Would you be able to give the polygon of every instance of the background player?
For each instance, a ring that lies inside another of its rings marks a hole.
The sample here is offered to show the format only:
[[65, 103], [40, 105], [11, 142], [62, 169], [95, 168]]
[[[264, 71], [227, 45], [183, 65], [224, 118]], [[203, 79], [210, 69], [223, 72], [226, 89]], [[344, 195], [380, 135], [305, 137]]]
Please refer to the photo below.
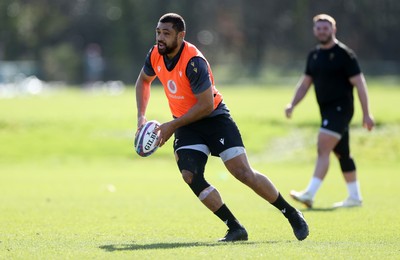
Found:
[[328, 171], [330, 154], [333, 151], [338, 159], [346, 182], [349, 195], [344, 201], [335, 203], [333, 207], [350, 207], [363, 205], [354, 161], [350, 154], [349, 141], [349, 125], [354, 112], [353, 91], [353, 86], [356, 86], [363, 114], [363, 126], [370, 131], [374, 125], [374, 120], [369, 110], [367, 90], [365, 79], [360, 69], [354, 52], [336, 39], [336, 21], [330, 16], [323, 13], [314, 17], [314, 34], [320, 44], [308, 55], [305, 73], [298, 84], [292, 102], [287, 105], [285, 110], [286, 116], [290, 118], [294, 108], [304, 97], [313, 83], [322, 119], [322, 122], [318, 137], [318, 156], [313, 176], [306, 190], [301, 192], [291, 191], [290, 195], [296, 200], [304, 204], [308, 207], [312, 207], [314, 197]]
[[161, 17], [156, 27], [156, 44], [149, 52], [144, 66], [140, 73], [136, 83], [136, 96], [138, 115], [138, 129], [146, 122], [145, 112], [150, 96], [150, 87], [153, 80], [158, 77], [164, 87], [165, 93], [174, 119], [159, 126], [161, 147], [173, 134], [175, 135], [174, 148], [177, 164], [184, 180], [203, 204], [222, 220], [228, 227], [228, 231], [225, 237], [219, 240], [224, 242], [229, 241], [248, 240], [247, 230], [242, 226], [225, 204], [216, 188], [209, 184], [204, 177], [205, 167], [209, 154], [220, 157], [231, 174], [252, 189], [260, 196], [279, 209], [289, 221], [298, 240], [303, 240], [309, 235], [308, 226], [301, 213], [286, 202], [269, 179], [252, 168], [249, 164], [239, 130], [230, 115], [227, 107], [224, 103], [221, 95], [215, 87], [212, 71], [207, 61], [197, 48], [184, 40], [185, 32], [185, 23], [181, 16], [169, 13]]

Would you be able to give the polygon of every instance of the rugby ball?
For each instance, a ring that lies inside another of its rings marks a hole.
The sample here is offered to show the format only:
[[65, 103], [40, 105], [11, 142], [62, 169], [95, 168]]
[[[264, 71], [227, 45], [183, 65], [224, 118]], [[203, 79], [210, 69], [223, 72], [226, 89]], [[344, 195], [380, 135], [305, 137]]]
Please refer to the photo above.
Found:
[[151, 120], [151, 121], [146, 122], [138, 131], [135, 136], [134, 145], [137, 154], [142, 157], [146, 157], [152, 154], [156, 151], [158, 147], [157, 143], [160, 133], [161, 132], [154, 132], [155, 128], [161, 124], [155, 120]]

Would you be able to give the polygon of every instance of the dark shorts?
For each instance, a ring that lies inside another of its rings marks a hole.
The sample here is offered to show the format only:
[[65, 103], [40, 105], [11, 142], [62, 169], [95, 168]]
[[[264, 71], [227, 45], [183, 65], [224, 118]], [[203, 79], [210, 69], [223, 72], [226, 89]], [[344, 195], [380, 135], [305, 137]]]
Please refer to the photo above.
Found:
[[350, 123], [353, 116], [353, 110], [352, 106], [340, 105], [332, 105], [324, 108], [320, 108], [321, 118], [321, 131], [329, 133], [338, 137], [339, 138], [347, 132], [348, 132]]
[[245, 152], [243, 142], [238, 127], [229, 114], [223, 114], [209, 118], [205, 118], [185, 126], [179, 128], [175, 131], [174, 150], [175, 151], [182, 149], [191, 149], [200, 151], [215, 156], [220, 156], [225, 161], [238, 155]]

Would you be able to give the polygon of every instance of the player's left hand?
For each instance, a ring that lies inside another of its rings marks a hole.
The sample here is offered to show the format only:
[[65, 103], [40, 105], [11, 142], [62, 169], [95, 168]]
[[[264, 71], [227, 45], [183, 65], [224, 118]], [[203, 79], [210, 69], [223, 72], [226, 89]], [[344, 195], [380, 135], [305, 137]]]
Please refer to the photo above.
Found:
[[375, 123], [374, 119], [372, 115], [364, 115], [363, 120], [363, 127], [367, 129], [369, 130], [367, 131], [371, 131], [375, 125]]
[[137, 120], [137, 129], [140, 130], [143, 125], [147, 122], [147, 120], [145, 116], [139, 116]]
[[155, 131], [160, 131], [160, 136], [158, 140], [158, 146], [161, 147], [165, 144], [174, 133], [176, 129], [172, 122], [174, 121], [170, 121], [162, 124], [156, 128], [155, 127]]

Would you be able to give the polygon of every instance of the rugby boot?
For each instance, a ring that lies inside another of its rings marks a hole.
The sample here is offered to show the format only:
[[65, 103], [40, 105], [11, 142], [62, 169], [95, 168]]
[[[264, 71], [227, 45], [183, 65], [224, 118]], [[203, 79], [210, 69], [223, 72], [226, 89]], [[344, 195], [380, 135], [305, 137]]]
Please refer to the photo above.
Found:
[[295, 200], [303, 204], [308, 208], [312, 208], [313, 203], [313, 199], [311, 195], [307, 192], [298, 192], [293, 190], [290, 192], [290, 196]]
[[349, 197], [343, 201], [334, 203], [333, 206], [333, 208], [345, 208], [354, 207], [358, 207], [362, 206], [362, 201], [357, 199], [354, 199]]
[[300, 241], [305, 239], [309, 234], [309, 230], [308, 225], [303, 215], [300, 211], [296, 209], [295, 211], [288, 216], [288, 220], [290, 224], [297, 239], [300, 240]]
[[248, 234], [245, 228], [243, 227], [236, 229], [229, 229], [224, 237], [218, 240], [218, 242], [228, 242], [243, 241], [247, 241], [248, 239]]

